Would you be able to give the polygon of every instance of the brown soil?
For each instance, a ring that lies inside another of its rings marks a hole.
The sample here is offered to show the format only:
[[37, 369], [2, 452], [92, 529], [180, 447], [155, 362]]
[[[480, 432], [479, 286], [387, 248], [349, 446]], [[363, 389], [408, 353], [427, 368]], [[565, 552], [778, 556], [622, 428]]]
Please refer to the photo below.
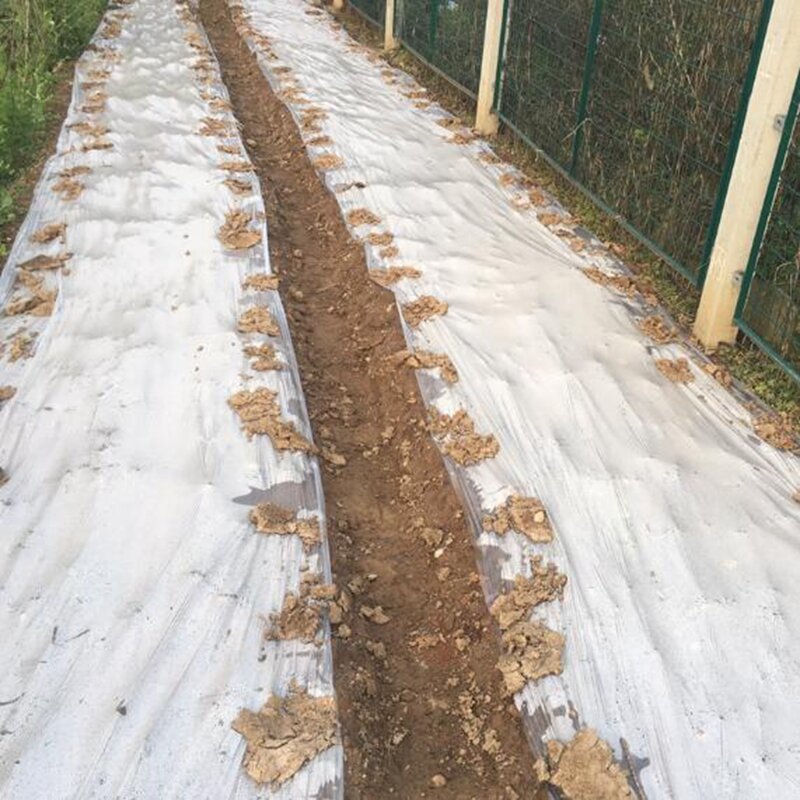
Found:
[[476, 571], [472, 540], [440, 456], [426, 428], [425, 411], [413, 373], [391, 359], [406, 347], [392, 295], [371, 281], [362, 246], [351, 238], [335, 201], [315, 173], [290, 114], [273, 93], [233, 25], [223, 0], [202, 0], [200, 13], [218, 58], [255, 167], [265, 187], [272, 264], [281, 277], [281, 292], [289, 320], [316, 440], [323, 452], [341, 454], [322, 463], [335, 579], [345, 596], [336, 607], [342, 618], [334, 641], [335, 677], [346, 758], [348, 798], [534, 798], [538, 785], [518, 714], [506, 695], [497, 665], [500, 648], [497, 629], [486, 607]]

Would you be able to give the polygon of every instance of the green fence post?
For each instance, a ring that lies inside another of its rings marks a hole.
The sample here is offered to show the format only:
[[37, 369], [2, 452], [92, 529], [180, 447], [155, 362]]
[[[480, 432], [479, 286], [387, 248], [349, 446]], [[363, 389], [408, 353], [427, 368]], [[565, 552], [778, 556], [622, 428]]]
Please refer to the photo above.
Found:
[[438, 20], [439, 0], [430, 0], [429, 23], [429, 48], [428, 59], [432, 61], [434, 56], [436, 39], [437, 34]]
[[577, 115], [577, 123], [573, 143], [570, 174], [574, 176], [577, 168], [578, 160], [583, 139], [583, 128], [585, 124], [592, 77], [595, 65], [597, 48], [599, 40], [604, 0], [595, 0], [588, 37], [587, 49]]
[[505, 57], [504, 56], [506, 41], [509, 12], [509, 0], [503, 0], [503, 5], [502, 20], [500, 38], [498, 53], [498, 60], [496, 73], [492, 106], [493, 110], [499, 113], [501, 98], [502, 83], [504, 72]]

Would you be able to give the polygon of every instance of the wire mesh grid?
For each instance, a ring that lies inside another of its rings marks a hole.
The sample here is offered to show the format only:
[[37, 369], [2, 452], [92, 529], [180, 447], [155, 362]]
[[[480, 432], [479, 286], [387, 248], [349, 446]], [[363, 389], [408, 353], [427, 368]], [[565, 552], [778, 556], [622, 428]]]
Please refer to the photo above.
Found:
[[700, 282], [714, 228], [714, 215], [724, 189], [724, 173], [735, 138], [736, 125], [764, 4], [763, 0], [728, 0], [724, 3], [678, 0], [511, 0], [507, 28], [504, 70], [497, 104], [500, 115], [566, 170], [577, 181], [633, 225], [642, 236], [670, 257], [670, 261], [696, 283]]
[[487, 0], [399, 0], [397, 8], [395, 35], [410, 49], [456, 84], [474, 96], [477, 92], [479, 82], [487, 4]]
[[382, 26], [384, 24], [386, 8], [386, 0], [351, 0], [354, 7], [370, 20], [375, 23]]

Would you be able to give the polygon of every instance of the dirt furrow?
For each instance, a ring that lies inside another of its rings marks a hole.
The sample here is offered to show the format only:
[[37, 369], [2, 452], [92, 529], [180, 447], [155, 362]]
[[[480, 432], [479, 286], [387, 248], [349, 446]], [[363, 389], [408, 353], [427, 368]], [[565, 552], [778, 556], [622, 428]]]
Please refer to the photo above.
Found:
[[514, 704], [504, 693], [498, 669], [498, 634], [487, 611], [475, 566], [473, 545], [458, 501], [426, 426], [426, 415], [413, 372], [392, 356], [406, 348], [392, 295], [369, 279], [362, 246], [350, 237], [335, 200], [317, 177], [289, 112], [271, 90], [250, 52], [237, 34], [223, 0], [201, 0], [201, 16], [219, 61], [249, 152], [262, 183], [269, 222], [270, 253], [290, 322], [316, 442], [321, 447], [335, 580], [345, 594], [341, 619], [334, 619], [336, 685], [345, 746], [348, 798], [421, 797], [531, 798], [537, 793], [531, 757]]

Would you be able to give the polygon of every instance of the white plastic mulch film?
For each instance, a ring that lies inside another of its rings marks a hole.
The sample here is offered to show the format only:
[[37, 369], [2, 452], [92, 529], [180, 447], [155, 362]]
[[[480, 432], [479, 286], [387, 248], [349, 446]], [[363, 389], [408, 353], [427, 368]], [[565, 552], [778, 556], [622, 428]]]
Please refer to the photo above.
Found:
[[[308, 453], [275, 450], [267, 436], [247, 437], [227, 399], [239, 390], [265, 387], [276, 393], [282, 418], [306, 438], [311, 436], [284, 313], [277, 292], [242, 288], [245, 278], [269, 273], [260, 187], [249, 168], [220, 168], [226, 161], [246, 159], [213, 57], [197, 57], [208, 46], [191, 7], [168, 0], [136, 0], [110, 9], [92, 45], [78, 63], [72, 104], [53, 159], [49, 160], [0, 282], [0, 384], [17, 390], [0, 409], [0, 464], [9, 479], [0, 492], [0, 796], [9, 800], [76, 798], [341, 798], [343, 753], [337, 738], [281, 786], [256, 785], [241, 768], [246, 742], [230, 726], [242, 709], [258, 711], [271, 695], [286, 695], [293, 684], [313, 697], [333, 697], [328, 626], [320, 642], [264, 641], [265, 618], [280, 610], [287, 591], [297, 592], [302, 573], [330, 581], [318, 464]], [[258, 534], [247, 518], [254, 505], [267, 501], [321, 522], [322, 545], [306, 553], [298, 536]], [[253, 372], [242, 347], [262, 340], [236, 331], [238, 317], [256, 304], [267, 307], [279, 329], [270, 340], [284, 368]], [[236, 252], [223, 248], [217, 234], [232, 209], [243, 211], [256, 245]]]
[[[634, 777], [632, 791], [653, 798], [792, 798], [800, 796], [800, 510], [791, 497], [800, 484], [798, 461], [755, 437], [748, 410], [706, 373], [683, 343], [648, 341], [634, 323], [655, 311], [640, 299], [601, 285], [609, 276], [626, 285], [613, 256], [588, 232], [575, 226], [563, 212], [437, 106], [412, 79], [353, 42], [338, 24], [300, 0], [230, 0], [242, 29], [268, 78], [283, 94], [301, 126], [313, 158], [329, 152], [325, 176], [344, 212], [366, 207], [382, 221], [378, 226], [353, 228], [359, 238], [371, 230], [394, 234], [365, 244], [370, 267], [411, 266], [422, 272], [393, 284], [400, 308], [427, 295], [450, 304], [446, 313], [405, 328], [409, 346], [449, 356], [461, 378], [450, 386], [433, 370], [417, 372], [427, 403], [445, 414], [465, 408], [481, 434], [494, 434], [500, 454], [468, 468], [448, 463], [470, 512], [489, 601], [507, 589], [514, 576], [530, 573], [530, 557], [541, 554], [569, 578], [564, 599], [537, 607], [536, 616], [566, 637], [563, 673], [528, 684], [516, 695], [537, 752], [550, 739], [568, 740], [585, 725], [596, 729]], [[513, 494], [540, 498], [556, 530], [552, 544], [536, 544], [515, 533], [503, 536], [481, 530], [481, 519]], [[690, 383], [673, 383], [656, 368], [656, 359], [684, 359]], [[318, 124], [303, 126], [310, 109]]]

